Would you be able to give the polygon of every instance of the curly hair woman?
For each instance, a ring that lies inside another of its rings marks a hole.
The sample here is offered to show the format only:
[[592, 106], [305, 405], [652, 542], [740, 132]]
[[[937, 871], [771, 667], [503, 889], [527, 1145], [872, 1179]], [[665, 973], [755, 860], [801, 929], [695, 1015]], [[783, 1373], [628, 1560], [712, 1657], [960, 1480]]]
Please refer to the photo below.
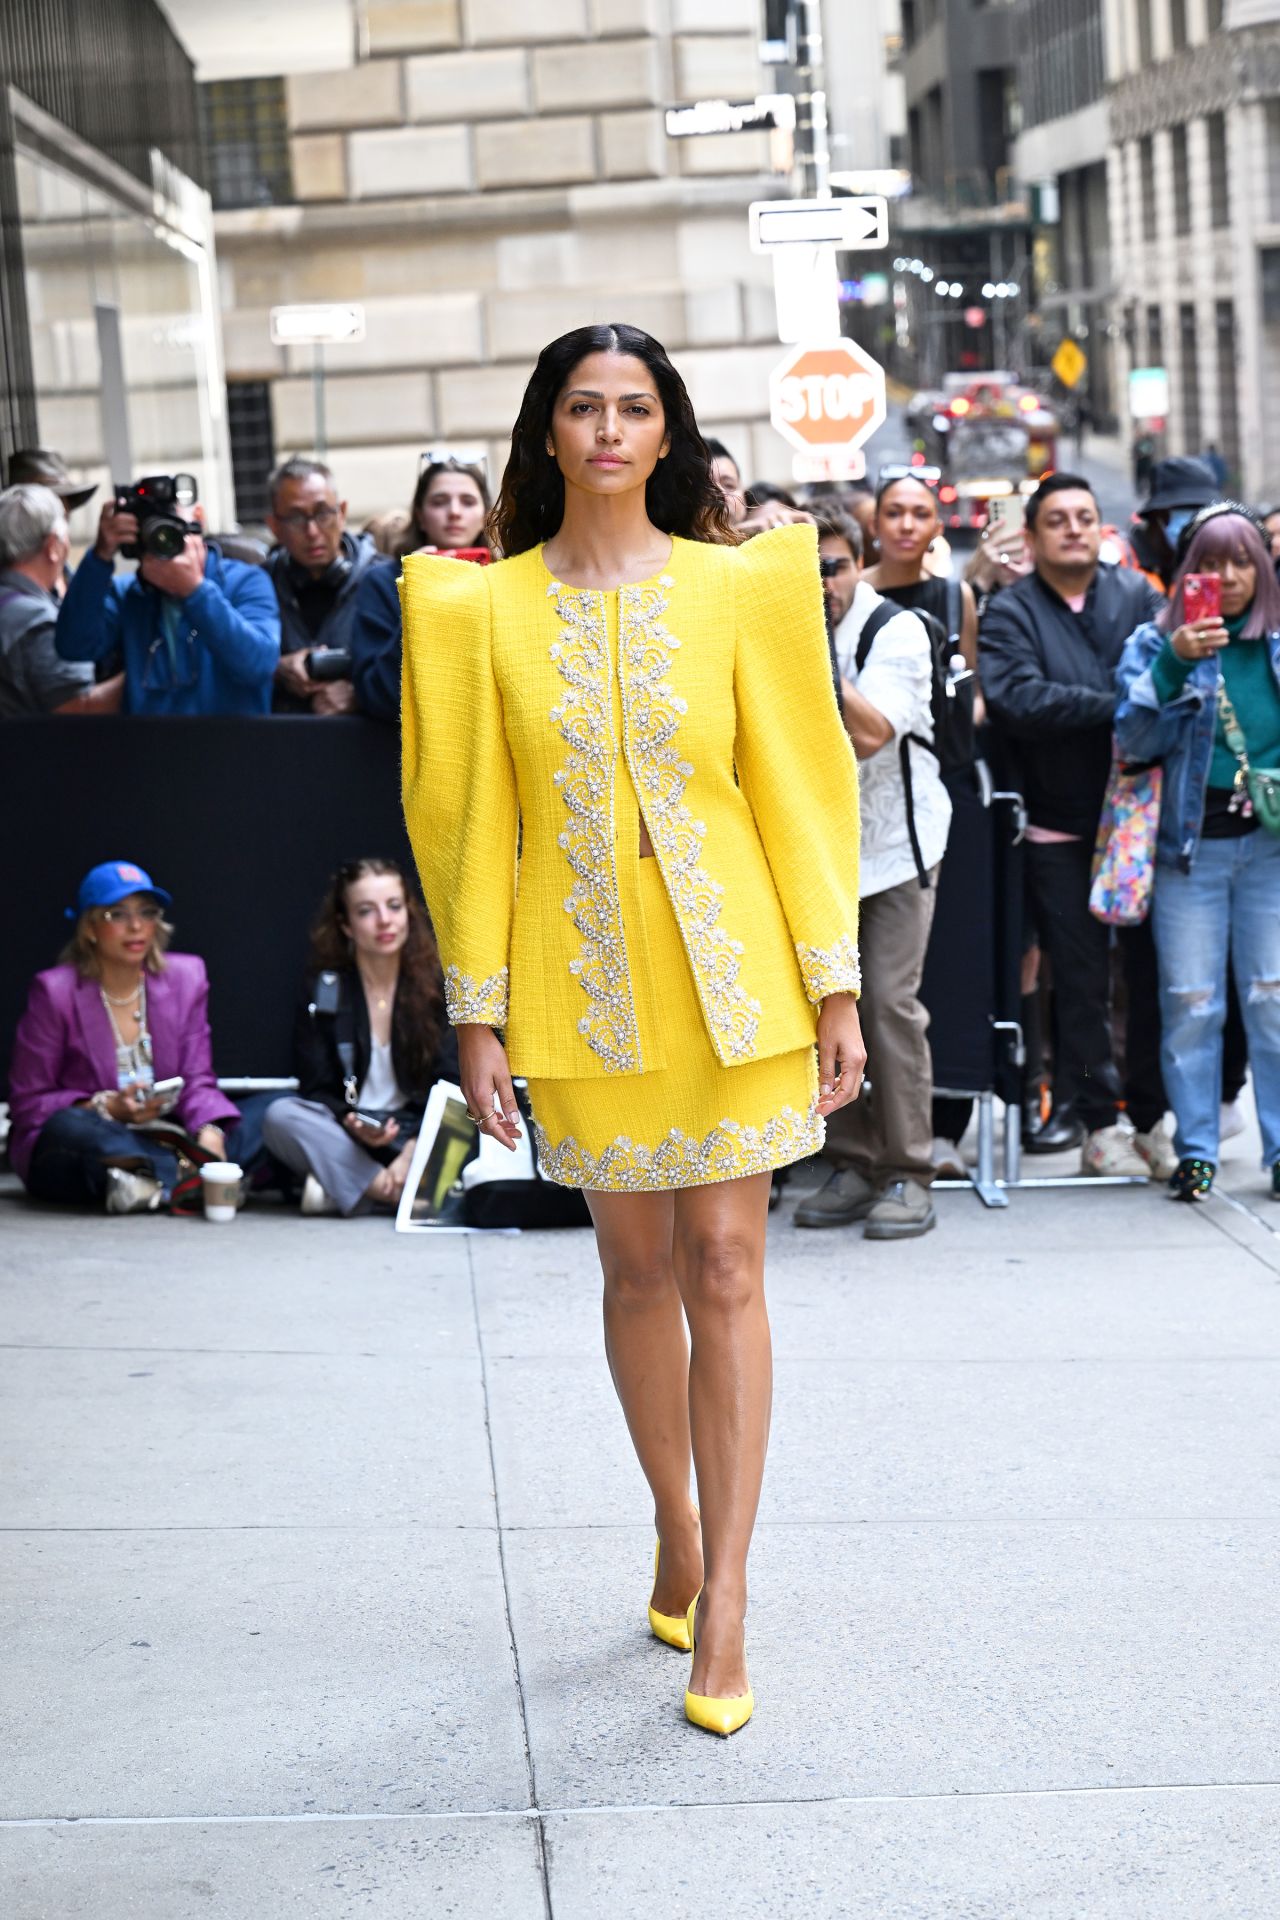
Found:
[[444, 1016], [439, 958], [426, 916], [394, 861], [366, 857], [346, 864], [334, 874], [312, 931], [310, 965], [294, 1036], [299, 1094], [274, 1101], [263, 1119], [264, 1140], [275, 1159], [304, 1178], [302, 1208], [305, 1213], [353, 1214], [398, 1205], [428, 1095], [438, 1078], [457, 1079], [456, 1054]]
[[486, 569], [410, 557], [405, 564], [404, 778], [407, 820], [444, 959], [448, 1016], [458, 1030], [462, 1091], [485, 1133], [512, 1148], [521, 1130], [511, 1074], [527, 1076], [538, 1158], [545, 1176], [586, 1192], [603, 1269], [606, 1354], [638, 1458], [653, 1495], [659, 1540], [648, 1620], [657, 1638], [694, 1653], [684, 1710], [693, 1724], [727, 1736], [753, 1712], [744, 1645], [748, 1556], [765, 1462], [772, 1390], [763, 1265], [771, 1171], [818, 1150], [826, 1115], [856, 1096], [864, 1067], [858, 1012], [856, 761], [833, 700], [814, 527], [792, 524], [738, 546], [684, 385], [660, 343], [633, 326], [580, 327], [543, 349], [523, 397], [493, 522], [502, 562]]

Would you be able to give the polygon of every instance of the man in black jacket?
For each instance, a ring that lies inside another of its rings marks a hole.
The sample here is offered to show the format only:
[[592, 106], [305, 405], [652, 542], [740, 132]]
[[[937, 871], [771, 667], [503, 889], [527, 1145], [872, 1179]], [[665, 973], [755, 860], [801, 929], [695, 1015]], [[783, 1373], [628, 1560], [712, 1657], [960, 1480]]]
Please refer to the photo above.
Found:
[[1099, 563], [1102, 521], [1088, 480], [1058, 472], [1045, 481], [1027, 503], [1027, 534], [1036, 570], [991, 600], [980, 630], [980, 676], [989, 714], [1011, 749], [1028, 812], [1027, 867], [1032, 909], [1052, 969], [1056, 1011], [1055, 1110], [1067, 1139], [1074, 1120], [1085, 1133], [1082, 1164], [1086, 1172], [1147, 1175], [1152, 1169], [1117, 1121], [1118, 1080], [1110, 1033], [1110, 933], [1087, 909], [1093, 851], [1110, 768], [1115, 666], [1132, 631], [1158, 614], [1163, 603], [1143, 574]]
[[339, 499], [332, 471], [319, 460], [295, 457], [278, 466], [269, 482], [271, 508], [267, 523], [277, 543], [265, 563], [277, 595], [281, 624], [280, 656], [275, 673], [275, 710], [330, 715], [350, 712], [356, 704], [349, 659], [344, 670], [322, 679], [313, 678], [308, 666], [312, 650], [332, 650], [338, 655], [350, 652], [356, 593], [361, 578], [380, 558], [370, 536], [346, 532], [346, 502]]

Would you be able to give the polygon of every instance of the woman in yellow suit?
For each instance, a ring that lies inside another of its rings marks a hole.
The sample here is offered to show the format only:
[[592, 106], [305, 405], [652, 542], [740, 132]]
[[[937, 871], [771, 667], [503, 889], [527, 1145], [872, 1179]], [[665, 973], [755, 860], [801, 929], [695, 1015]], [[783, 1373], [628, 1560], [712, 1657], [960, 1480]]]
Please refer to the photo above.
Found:
[[[691, 1722], [727, 1735], [752, 1713], [744, 1645], [747, 1558], [763, 1473], [771, 1403], [771, 1351], [762, 1277], [771, 1172], [820, 1148], [825, 1116], [857, 1095], [865, 1061], [857, 1012], [858, 805], [855, 760], [832, 694], [814, 529], [788, 525], [737, 547], [683, 383], [659, 343], [623, 325], [579, 328], [543, 350], [522, 401], [493, 527], [505, 560], [489, 568], [418, 555], [403, 563], [405, 811], [444, 965], [448, 1016], [458, 1030], [462, 1091], [484, 1131], [512, 1148], [520, 1131], [511, 1075], [527, 1076], [541, 1171], [587, 1194], [603, 1269], [606, 1353], [638, 1457], [654, 1496], [659, 1545], [648, 1618], [655, 1635], [694, 1654], [685, 1708]], [[691, 1452], [701, 1509], [690, 1499]]]

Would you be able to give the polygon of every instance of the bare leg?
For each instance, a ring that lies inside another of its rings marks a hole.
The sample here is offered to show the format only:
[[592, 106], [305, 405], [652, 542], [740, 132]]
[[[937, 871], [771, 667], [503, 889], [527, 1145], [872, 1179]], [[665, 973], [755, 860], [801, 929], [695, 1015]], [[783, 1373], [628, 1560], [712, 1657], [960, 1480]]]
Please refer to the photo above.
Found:
[[697, 1694], [723, 1697], [741, 1695], [749, 1686], [743, 1640], [747, 1595], [747, 1558], [758, 1505], [769, 1433], [772, 1387], [771, 1341], [764, 1294], [764, 1257], [771, 1176], [767, 1173], [679, 1192], [675, 1197], [674, 1266], [692, 1336], [689, 1394], [692, 1445], [697, 1475], [706, 1580], [697, 1616], [697, 1643], [690, 1689]]
[[662, 1613], [681, 1615], [702, 1583], [702, 1555], [697, 1516], [690, 1497], [689, 1357], [681, 1301], [672, 1266], [673, 1196], [667, 1193], [622, 1195], [588, 1192], [586, 1197], [593, 1219], [604, 1278], [604, 1323], [606, 1354], [637, 1456], [654, 1497], [656, 1527], [663, 1548], [652, 1603]]

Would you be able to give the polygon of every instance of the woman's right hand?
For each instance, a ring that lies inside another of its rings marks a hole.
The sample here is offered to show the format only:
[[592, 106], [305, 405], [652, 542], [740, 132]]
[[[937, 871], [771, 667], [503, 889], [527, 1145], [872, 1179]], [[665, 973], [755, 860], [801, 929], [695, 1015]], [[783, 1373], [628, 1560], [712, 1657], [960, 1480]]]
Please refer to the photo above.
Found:
[[102, 1104], [109, 1118], [121, 1124], [141, 1124], [161, 1117], [164, 1104], [163, 1100], [153, 1097], [140, 1099], [136, 1097], [140, 1089], [132, 1088], [106, 1091]]
[[[491, 1027], [469, 1023], [456, 1028], [459, 1059], [461, 1089], [469, 1111], [483, 1132], [514, 1152], [521, 1135], [521, 1118], [515, 1097], [505, 1049]], [[495, 1109], [495, 1093], [499, 1110]]]
[[1229, 634], [1221, 618], [1214, 616], [1183, 624], [1171, 636], [1170, 643], [1175, 653], [1184, 661], [1193, 662], [1210, 657], [1229, 642]]

